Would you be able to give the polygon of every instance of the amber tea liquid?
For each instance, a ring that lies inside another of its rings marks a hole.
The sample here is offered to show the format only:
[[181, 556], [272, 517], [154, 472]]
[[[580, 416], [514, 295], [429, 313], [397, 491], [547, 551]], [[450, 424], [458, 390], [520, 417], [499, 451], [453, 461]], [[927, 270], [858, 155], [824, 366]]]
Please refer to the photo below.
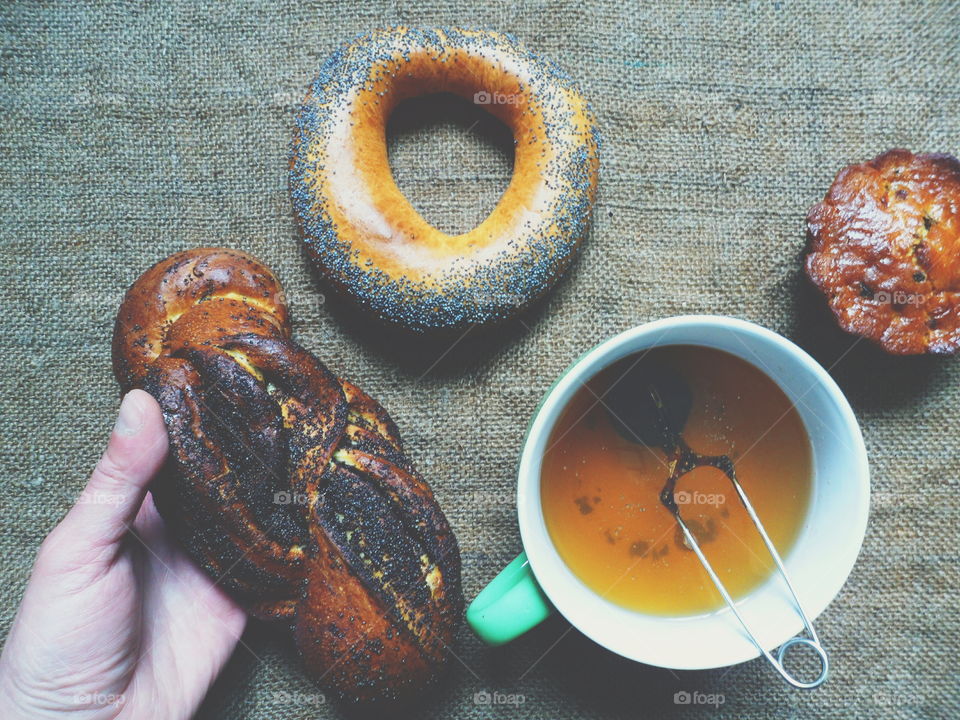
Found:
[[[713, 611], [724, 603], [693, 551], [687, 547], [675, 519], [658, 499], [669, 474], [666, 451], [627, 440], [616, 431], [603, 398], [618, 391], [617, 383], [640, 357], [633, 354], [605, 369], [577, 391], [560, 416], [549, 438], [541, 472], [541, 501], [547, 528], [554, 544], [566, 564], [594, 592], [623, 607], [652, 614], [689, 615]], [[738, 478], [778, 551], [784, 557], [799, 534], [809, 505], [812, 476], [811, 446], [800, 416], [776, 384], [751, 364], [722, 350], [677, 344], [648, 350], [646, 360], [660, 361], [678, 373], [690, 387], [693, 403], [682, 437], [696, 453], [715, 455], [726, 454], [733, 460]], [[741, 598], [767, 579], [776, 567], [726, 475], [716, 468], [701, 467], [680, 478], [675, 494], [681, 514], [733, 598]]]

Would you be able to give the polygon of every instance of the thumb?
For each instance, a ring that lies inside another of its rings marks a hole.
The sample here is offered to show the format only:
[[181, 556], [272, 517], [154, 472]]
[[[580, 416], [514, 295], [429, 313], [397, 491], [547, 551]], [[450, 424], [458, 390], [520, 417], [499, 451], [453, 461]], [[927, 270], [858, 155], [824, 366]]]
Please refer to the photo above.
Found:
[[142, 503], [150, 481], [163, 462], [167, 451], [167, 435], [160, 408], [152, 396], [136, 388], [125, 395], [121, 403], [118, 417], [106, 450], [98, 462], [84, 490], [61, 524], [61, 530], [78, 548], [100, 549], [120, 541], [132, 524]]

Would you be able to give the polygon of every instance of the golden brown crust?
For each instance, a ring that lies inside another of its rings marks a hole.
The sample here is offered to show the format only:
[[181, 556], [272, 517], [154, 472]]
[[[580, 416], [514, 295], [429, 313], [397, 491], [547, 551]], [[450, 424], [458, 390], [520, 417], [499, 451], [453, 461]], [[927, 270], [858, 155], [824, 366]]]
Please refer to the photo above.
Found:
[[310, 672], [341, 697], [361, 701], [398, 699], [431, 681], [442, 664], [462, 609], [459, 554], [453, 533], [429, 488], [405, 456], [397, 428], [382, 407], [357, 387], [338, 378], [290, 338], [289, 319], [279, 282], [259, 261], [241, 252], [205, 247], [173, 255], [146, 271], [127, 292], [118, 314], [113, 343], [114, 369], [123, 391], [142, 386], [159, 401], [170, 437], [170, 462], [151, 489], [169, 527], [194, 559], [257, 618], [286, 622]]
[[[307, 248], [320, 273], [347, 296], [385, 321], [413, 329], [447, 329], [497, 321], [513, 315], [552, 286], [567, 268], [589, 226], [599, 167], [599, 134], [593, 112], [573, 82], [558, 66], [535, 55], [514, 37], [502, 33], [452, 28], [417, 29], [396, 27], [364, 34], [334, 52], [321, 69], [298, 115], [291, 166], [291, 192]], [[492, 213], [476, 228], [455, 237], [442, 232], [422, 218], [397, 187], [388, 164], [385, 127], [392, 111], [404, 98], [439, 92], [455, 93], [486, 108], [512, 130], [516, 141], [513, 179]]]
[[823, 201], [811, 207], [807, 220], [809, 250], [805, 263], [807, 275], [825, 295], [843, 330], [870, 338], [892, 354], [953, 354], [960, 350], [960, 161], [947, 154], [915, 154], [903, 149], [893, 149], [866, 163], [849, 166], [839, 173]]

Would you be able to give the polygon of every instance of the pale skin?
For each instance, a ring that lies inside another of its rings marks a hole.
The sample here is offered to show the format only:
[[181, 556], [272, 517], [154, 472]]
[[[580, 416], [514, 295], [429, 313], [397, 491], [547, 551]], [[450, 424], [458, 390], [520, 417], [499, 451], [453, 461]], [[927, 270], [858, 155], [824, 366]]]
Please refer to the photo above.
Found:
[[233, 650], [245, 626], [246, 614], [183, 553], [166, 531], [147, 488], [167, 454], [167, 437], [159, 407], [149, 394], [135, 389], [125, 397], [107, 447], [78, 501], [41, 544], [28, 585], [0, 657], [0, 719], [75, 718], [79, 720], [162, 718], [191, 718]]

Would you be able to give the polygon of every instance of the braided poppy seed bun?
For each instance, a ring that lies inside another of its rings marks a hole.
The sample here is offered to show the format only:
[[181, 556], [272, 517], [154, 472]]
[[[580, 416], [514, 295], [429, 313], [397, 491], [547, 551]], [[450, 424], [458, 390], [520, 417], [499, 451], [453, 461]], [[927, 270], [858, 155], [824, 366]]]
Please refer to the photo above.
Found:
[[266, 266], [243, 252], [219, 248], [201, 248], [174, 254], [146, 271], [129, 289], [118, 312], [113, 341], [114, 372], [124, 392], [141, 387], [158, 399], [170, 439], [169, 463], [150, 488], [170, 532], [198, 565], [253, 616], [287, 626], [310, 674], [338, 696], [351, 701], [392, 701], [412, 696], [437, 678], [458, 625], [463, 605], [458, 544], [429, 487], [405, 453], [398, 430], [382, 406], [351, 383], [339, 378], [290, 337], [290, 320], [280, 283]]
[[[551, 288], [568, 267], [588, 227], [597, 186], [599, 134], [588, 103], [561, 69], [530, 52], [516, 38], [502, 33], [445, 28], [415, 29], [400, 27], [367, 33], [335, 51], [324, 64], [297, 116], [291, 163], [291, 194], [309, 254], [321, 276], [351, 300], [388, 323], [416, 330], [451, 329], [500, 321], [514, 315]], [[515, 137], [514, 173], [508, 187], [490, 215], [475, 229], [460, 235], [447, 235], [425, 221], [400, 191], [391, 174], [387, 155], [386, 126], [393, 109], [405, 98], [446, 91], [471, 100], [504, 122]]]

